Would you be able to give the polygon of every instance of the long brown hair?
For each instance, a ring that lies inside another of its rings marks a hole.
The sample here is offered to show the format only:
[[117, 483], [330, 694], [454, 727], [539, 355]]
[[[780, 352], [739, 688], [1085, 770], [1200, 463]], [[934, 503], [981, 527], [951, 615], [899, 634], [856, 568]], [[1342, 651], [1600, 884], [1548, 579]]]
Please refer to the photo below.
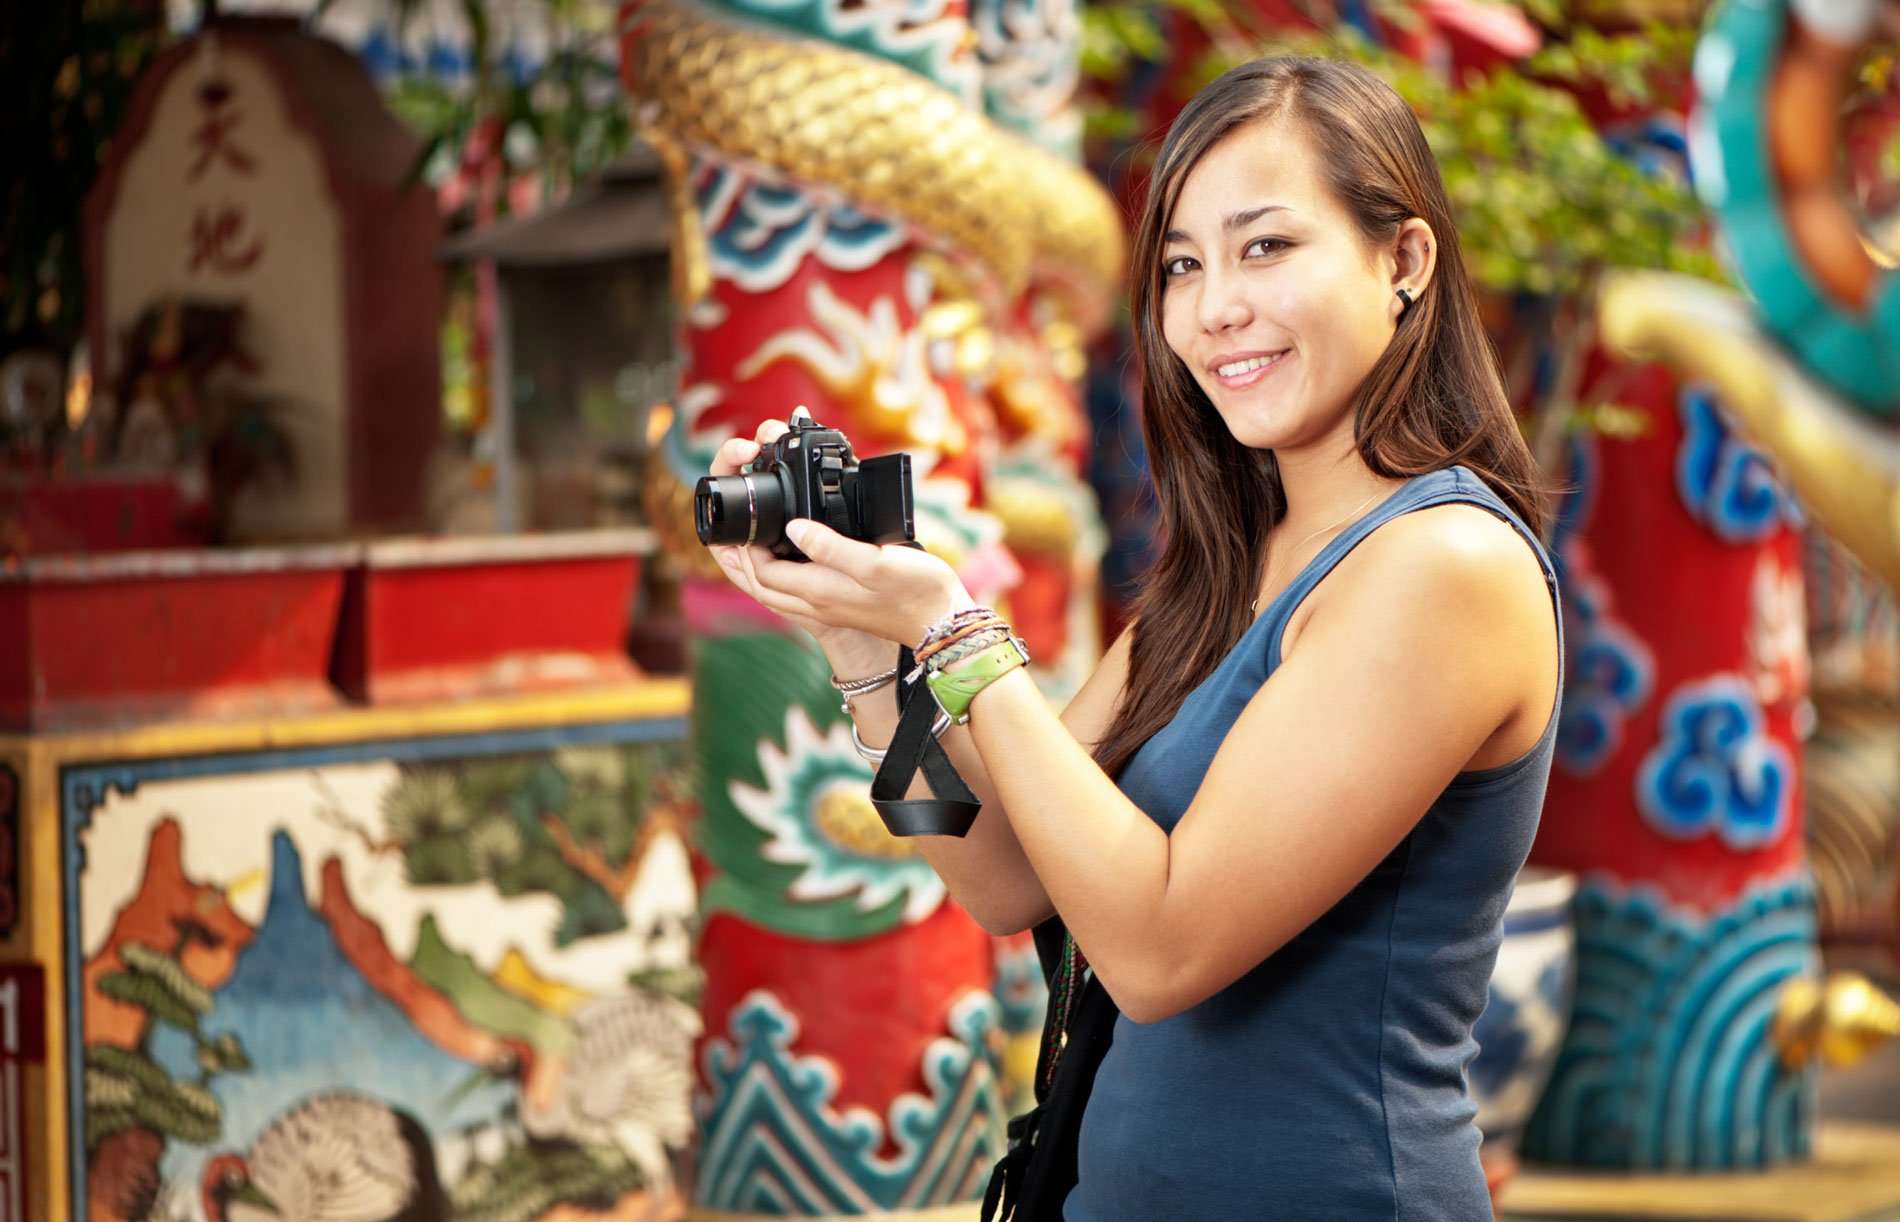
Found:
[[1400, 96], [1369, 70], [1344, 61], [1289, 57], [1255, 61], [1229, 71], [1198, 94], [1176, 119], [1159, 153], [1133, 249], [1132, 308], [1141, 378], [1144, 432], [1159, 511], [1160, 552], [1143, 582], [1128, 677], [1116, 721], [1094, 755], [1111, 776], [1175, 714], [1188, 694], [1208, 676], [1248, 628], [1269, 532], [1284, 514], [1285, 500], [1274, 456], [1238, 442], [1162, 334], [1162, 248], [1184, 180], [1207, 151], [1242, 125], [1277, 117], [1301, 124], [1311, 147], [1323, 154], [1328, 184], [1373, 250], [1394, 241], [1404, 220], [1417, 216], [1429, 223], [1439, 247], [1435, 273], [1356, 392], [1354, 423], [1357, 449], [1372, 472], [1397, 479], [1463, 464], [1488, 483], [1533, 532], [1544, 529], [1548, 498], [1507, 401], [1469, 283], [1439, 168], [1414, 115]]

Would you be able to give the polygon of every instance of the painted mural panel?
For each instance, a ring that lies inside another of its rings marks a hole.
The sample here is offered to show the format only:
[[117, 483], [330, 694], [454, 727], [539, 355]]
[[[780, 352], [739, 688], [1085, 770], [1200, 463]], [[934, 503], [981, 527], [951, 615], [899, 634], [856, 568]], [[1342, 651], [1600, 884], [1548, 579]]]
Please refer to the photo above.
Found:
[[685, 843], [690, 819], [678, 718], [507, 733], [65, 768], [61, 784], [68, 904], [67, 986], [72, 1080], [72, 1181], [91, 1218], [231, 1222], [247, 1219], [529, 1219], [665, 1216], [690, 1136], [698, 979], [693, 953], [697, 901]]

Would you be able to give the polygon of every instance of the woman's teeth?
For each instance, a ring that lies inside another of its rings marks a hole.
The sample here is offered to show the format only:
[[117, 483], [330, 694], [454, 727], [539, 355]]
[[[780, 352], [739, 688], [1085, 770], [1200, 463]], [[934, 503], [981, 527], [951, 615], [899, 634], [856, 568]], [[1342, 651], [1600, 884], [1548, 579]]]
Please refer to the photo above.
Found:
[[1217, 367], [1217, 375], [1223, 377], [1234, 377], [1269, 365], [1278, 360], [1280, 354], [1276, 354], [1269, 356], [1258, 356]]

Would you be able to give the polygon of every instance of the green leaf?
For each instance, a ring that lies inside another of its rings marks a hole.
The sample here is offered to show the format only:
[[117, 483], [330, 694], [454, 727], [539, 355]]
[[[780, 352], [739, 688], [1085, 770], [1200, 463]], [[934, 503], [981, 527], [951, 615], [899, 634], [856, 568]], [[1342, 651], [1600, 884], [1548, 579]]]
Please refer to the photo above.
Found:
[[136, 1117], [130, 1107], [114, 1107], [94, 1108], [88, 1104], [85, 1117], [85, 1143], [87, 1154], [92, 1155], [105, 1140], [134, 1126]]
[[161, 982], [153, 977], [136, 972], [126, 971], [107, 975], [99, 981], [97, 987], [102, 995], [142, 1010], [152, 1019], [195, 1033], [198, 1028], [199, 1015], [179, 999]]
[[182, 1003], [201, 1015], [210, 1012], [213, 1003], [210, 992], [190, 978], [176, 958], [134, 941], [121, 947], [120, 956], [126, 967], [156, 980]]

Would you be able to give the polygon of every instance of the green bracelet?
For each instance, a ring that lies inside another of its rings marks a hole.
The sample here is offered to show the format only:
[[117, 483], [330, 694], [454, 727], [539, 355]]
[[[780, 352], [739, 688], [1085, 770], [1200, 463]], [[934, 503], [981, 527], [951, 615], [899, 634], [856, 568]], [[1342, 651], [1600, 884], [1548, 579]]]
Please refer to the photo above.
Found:
[[926, 681], [940, 709], [956, 725], [968, 722], [970, 705], [978, 693], [1001, 676], [1028, 663], [1029, 655], [1026, 645], [1017, 637], [1011, 636], [963, 661], [954, 672], [932, 671], [927, 674]]

